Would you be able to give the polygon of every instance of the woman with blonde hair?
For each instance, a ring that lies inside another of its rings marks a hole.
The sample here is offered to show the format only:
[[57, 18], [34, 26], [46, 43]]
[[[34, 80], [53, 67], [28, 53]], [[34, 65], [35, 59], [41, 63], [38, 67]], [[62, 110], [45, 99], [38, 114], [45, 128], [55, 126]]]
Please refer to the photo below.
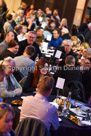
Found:
[[[13, 120], [13, 119], [15, 115], [13, 108], [11, 107], [12, 106], [6, 103], [2, 102], [0, 104], [0, 136], [14, 136], [15, 135], [13, 130], [12, 130]], [[12, 131], [13, 134], [13, 135], [9, 133]]]

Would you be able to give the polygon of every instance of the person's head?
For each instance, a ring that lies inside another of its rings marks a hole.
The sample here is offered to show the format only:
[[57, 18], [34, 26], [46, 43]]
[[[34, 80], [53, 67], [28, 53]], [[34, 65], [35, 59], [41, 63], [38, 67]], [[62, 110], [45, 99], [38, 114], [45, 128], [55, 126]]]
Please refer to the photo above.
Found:
[[30, 6], [30, 10], [34, 10], [34, 5], [32, 3]]
[[90, 46], [87, 42], [82, 42], [80, 46], [80, 51], [84, 51], [83, 50], [91, 47]]
[[6, 103], [2, 102], [0, 104], [0, 132], [2, 133], [6, 133], [10, 132], [11, 129], [13, 124], [13, 119], [15, 114], [13, 108], [11, 107], [12, 106]]
[[15, 40], [11, 40], [8, 44], [8, 51], [9, 49], [12, 53], [17, 54], [19, 50], [19, 46], [17, 42]]
[[87, 50], [87, 58], [91, 58], [91, 48], [90, 48], [85, 49]]
[[13, 31], [8, 31], [10, 32], [5, 33], [5, 41], [10, 42], [12, 40], [14, 40], [15, 36]]
[[80, 41], [77, 36], [72, 36], [71, 39], [73, 41], [73, 45], [76, 46], [78, 46]]
[[34, 79], [32, 85], [32, 87], [36, 87], [37, 86], [37, 82], [38, 82], [40, 76], [43, 76], [48, 74], [48, 61], [46, 59], [42, 58], [40, 59], [39, 59], [38, 63], [37, 61], [33, 74], [34, 72]]
[[65, 60], [65, 64], [69, 66], [74, 66], [75, 64], [75, 57], [71, 55], [68, 55]]
[[26, 34], [27, 32], [27, 26], [23, 25], [22, 26], [22, 34]]
[[61, 35], [63, 36], [64, 34], [68, 34], [69, 32], [70, 31], [66, 28], [64, 26], [61, 31]]
[[26, 55], [30, 57], [32, 57], [34, 55], [35, 51], [35, 47], [31, 45], [28, 46], [27, 45], [24, 51], [24, 55]]
[[23, 1], [22, 0], [21, 7], [22, 9], [26, 9], [27, 8], [27, 4]]
[[89, 30], [91, 30], [91, 22], [87, 24], [89, 25], [88, 26]]
[[36, 30], [36, 36], [40, 37], [43, 36], [43, 31], [44, 31], [42, 27], [38, 27]]
[[43, 11], [40, 9], [39, 8], [37, 14], [38, 12], [38, 16], [43, 16]]
[[38, 94], [39, 93], [47, 97], [51, 94], [54, 84], [54, 80], [53, 77], [45, 76], [40, 78], [37, 86], [38, 90]]
[[20, 34], [22, 31], [22, 25], [19, 24], [14, 27], [14, 28], [17, 34]]
[[54, 9], [53, 14], [54, 16], [58, 15], [58, 10], [56, 9]]
[[65, 26], [63, 27], [67, 26], [67, 19], [65, 18], [64, 17], [61, 21], [61, 26]]
[[14, 71], [15, 67], [15, 61], [10, 57], [8, 57], [4, 59], [2, 63], [4, 70], [6, 76], [10, 76]]
[[12, 21], [12, 14], [8, 14], [6, 17], [7, 22], [8, 21]]
[[72, 40], [65, 40], [63, 41], [64, 45], [64, 50], [67, 55], [71, 50], [73, 45], [73, 44]]
[[18, 15], [14, 12], [11, 13], [12, 17], [13, 18], [11, 19], [15, 21], [17, 16]]
[[85, 59], [89, 56], [88, 55], [87, 49], [84, 49], [82, 53], [82, 55]]
[[0, 82], [2, 82], [4, 78], [5, 74], [4, 71], [3, 66], [4, 65], [0, 64]]
[[86, 58], [85, 60], [84, 58], [84, 63], [87, 64], [91, 64], [91, 58]]
[[60, 31], [58, 29], [54, 29], [53, 34], [53, 38], [56, 39], [60, 36]]
[[17, 15], [21, 17], [25, 16], [24, 15], [24, 10], [20, 9], [17, 11]]
[[36, 40], [36, 36], [35, 32], [31, 31], [29, 31], [28, 34], [27, 40], [28, 44], [32, 45], [35, 41]]
[[39, 60], [36, 64], [34, 72], [37, 71], [37, 74], [44, 75], [46, 75], [48, 72], [48, 61], [46, 59], [42, 58], [40, 59]]
[[4, 1], [5, 0], [0, 0], [0, 5], [2, 5]]
[[54, 30], [56, 28], [56, 24], [53, 20], [52, 22], [49, 23], [51, 24], [49, 24], [52, 30]]

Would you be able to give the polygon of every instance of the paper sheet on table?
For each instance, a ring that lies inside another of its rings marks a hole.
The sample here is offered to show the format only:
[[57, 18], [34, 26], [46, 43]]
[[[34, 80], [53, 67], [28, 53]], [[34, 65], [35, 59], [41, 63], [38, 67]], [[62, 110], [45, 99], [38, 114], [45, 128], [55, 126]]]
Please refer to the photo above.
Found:
[[51, 41], [52, 35], [47, 35], [47, 39], [45, 40], [50, 41]]
[[81, 121], [81, 123], [86, 125], [91, 126], [91, 122], [89, 121]]
[[63, 78], [58, 77], [56, 85], [56, 88], [63, 89], [65, 81], [65, 79]]
[[61, 58], [62, 52], [62, 51], [57, 50], [55, 56], [55, 58]]
[[61, 122], [63, 120], [60, 118], [58, 118], [59, 122]]
[[43, 51], [44, 49], [44, 51], [48, 49], [48, 43], [46, 42], [42, 42], [42, 46], [41, 44], [42, 48]]

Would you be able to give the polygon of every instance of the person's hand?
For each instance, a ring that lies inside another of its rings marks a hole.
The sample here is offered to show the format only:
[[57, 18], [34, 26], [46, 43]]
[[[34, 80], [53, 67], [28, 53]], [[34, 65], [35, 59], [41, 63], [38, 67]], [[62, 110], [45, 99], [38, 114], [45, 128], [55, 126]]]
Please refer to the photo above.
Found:
[[50, 48], [52, 51], [54, 47], [50, 47]]
[[58, 61], [62, 61], [62, 59], [58, 59]]
[[21, 90], [18, 89], [14, 92], [16, 92], [16, 95], [20, 95], [21, 94]]
[[15, 97], [16, 95], [15, 91], [12, 91], [12, 90], [8, 92], [8, 97]]

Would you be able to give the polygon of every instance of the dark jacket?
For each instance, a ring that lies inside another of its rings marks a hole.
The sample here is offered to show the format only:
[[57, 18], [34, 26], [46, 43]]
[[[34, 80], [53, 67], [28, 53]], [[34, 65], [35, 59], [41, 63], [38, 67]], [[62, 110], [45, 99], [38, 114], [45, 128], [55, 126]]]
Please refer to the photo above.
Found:
[[82, 81], [85, 89], [86, 99], [89, 100], [87, 99], [91, 97], [91, 67], [89, 70], [85, 70], [83, 74], [82, 75]]
[[65, 82], [72, 81], [82, 81], [82, 77], [79, 67], [70, 66], [66, 66], [66, 65], [62, 67], [60, 67], [61, 69], [57, 71], [54, 75], [55, 80], [57, 80], [58, 77], [64, 78], [65, 80]]
[[[26, 46], [31, 45], [26, 41], [28, 40], [24, 40], [20, 42], [19, 41], [19, 46], [20, 46], [18, 54], [18, 56], [22, 55], [26, 47]], [[35, 52], [34, 56], [30, 58], [33, 60], [36, 60], [34, 59], [38, 56], [36, 55], [39, 55], [39, 59], [42, 55], [41, 52], [37, 43], [35, 41], [32, 46], [34, 46], [36, 51]]]
[[0, 60], [2, 60], [7, 57], [12, 57], [13, 59], [16, 55], [7, 49], [6, 50], [0, 53]]
[[71, 50], [67, 55], [65, 52], [64, 47], [57, 47], [52, 58], [50, 63], [54, 63], [53, 64], [56, 62], [57, 58], [55, 58], [55, 55], [57, 50], [62, 51], [62, 54], [60, 59], [62, 59], [61, 63], [60, 61], [60, 66], [64, 66], [65, 64], [65, 60], [66, 56], [71, 55], [75, 57], [76, 63], [77, 65], [77, 54], [72, 51], [74, 50]]
[[33, 80], [34, 76], [33, 73], [29, 73], [31, 74], [27, 74], [29, 75], [25, 78], [24, 79], [23, 85], [22, 82], [20, 83], [23, 89], [23, 92], [27, 93], [30, 92], [31, 92], [35, 89], [31, 88], [31, 87]]
[[17, 136], [50, 136], [48, 131], [46, 127], [43, 122], [37, 119], [31, 118], [26, 118], [20, 122], [17, 127], [15, 131], [16, 135]]

